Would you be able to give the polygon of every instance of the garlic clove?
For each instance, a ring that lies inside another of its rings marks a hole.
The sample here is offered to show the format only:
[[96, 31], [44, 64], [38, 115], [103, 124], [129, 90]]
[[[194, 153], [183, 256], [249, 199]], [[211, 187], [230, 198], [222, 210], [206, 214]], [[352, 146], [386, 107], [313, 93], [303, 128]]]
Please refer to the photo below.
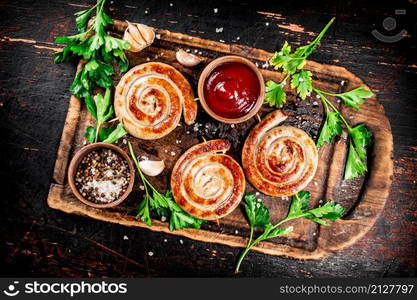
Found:
[[178, 62], [185, 66], [190, 67], [194, 66], [200, 63], [201, 61], [202, 60], [198, 57], [181, 49], [179, 49], [176, 53], [176, 58]]
[[164, 170], [165, 166], [164, 162], [163, 160], [159, 161], [145, 160], [143, 160], [139, 162], [139, 166], [143, 173], [149, 176], [156, 176], [158, 175]]
[[127, 29], [133, 38], [140, 44], [146, 43], [146, 40], [144, 40], [136, 24], [127, 22], [129, 23]]
[[128, 50], [132, 52], [137, 52], [141, 50], [140, 47], [139, 43], [137, 42], [136, 41], [128, 31], [125, 31], [123, 38], [123, 40], [128, 41], [131, 47]]
[[136, 24], [137, 27], [143, 38], [149, 45], [153, 42], [155, 38], [155, 34], [154, 30], [150, 27], [143, 24]]
[[131, 48], [129, 50], [132, 52], [138, 52], [142, 50], [151, 44], [154, 40], [155, 34], [152, 28], [148, 26], [141, 24], [127, 22], [128, 25], [125, 31], [123, 39], [127, 41], [131, 44]]

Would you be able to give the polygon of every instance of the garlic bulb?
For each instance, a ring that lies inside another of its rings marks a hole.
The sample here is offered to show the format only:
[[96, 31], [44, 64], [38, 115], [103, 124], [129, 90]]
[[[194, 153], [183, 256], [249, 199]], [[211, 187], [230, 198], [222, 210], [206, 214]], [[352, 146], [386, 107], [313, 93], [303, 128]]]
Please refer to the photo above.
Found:
[[139, 166], [143, 173], [149, 176], [156, 176], [160, 174], [164, 169], [165, 167], [164, 161], [157, 161], [147, 160], [143, 160], [139, 162]]
[[143, 24], [132, 23], [128, 22], [128, 25], [124, 33], [123, 39], [129, 42], [131, 46], [130, 51], [134, 52], [138, 52], [142, 50], [153, 43], [155, 37], [155, 33], [152, 28]]
[[201, 61], [202, 60], [198, 57], [181, 49], [179, 49], [176, 53], [176, 58], [178, 62], [185, 66], [190, 67], [194, 66], [200, 63]]

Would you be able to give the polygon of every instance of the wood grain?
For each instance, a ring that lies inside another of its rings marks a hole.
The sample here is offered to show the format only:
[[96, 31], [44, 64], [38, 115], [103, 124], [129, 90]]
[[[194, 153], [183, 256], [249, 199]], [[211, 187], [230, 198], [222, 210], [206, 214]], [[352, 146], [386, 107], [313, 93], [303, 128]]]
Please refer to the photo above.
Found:
[[[294, 221], [296, 230], [287, 237], [274, 239], [261, 244], [253, 250], [272, 255], [287, 256], [300, 259], [319, 259], [354, 243], [370, 229], [383, 208], [391, 186], [393, 169], [392, 156], [392, 136], [390, 126], [383, 109], [374, 96], [366, 101], [359, 112], [340, 107], [352, 124], [365, 123], [374, 135], [374, 141], [368, 162], [370, 171], [367, 176], [358, 180], [346, 181], [342, 179], [344, 162], [346, 155], [346, 142], [344, 138], [339, 139], [335, 145], [327, 145], [320, 150], [320, 160], [318, 172], [312, 182], [306, 189], [312, 192], [313, 204], [317, 205], [321, 199], [345, 201], [350, 209], [347, 215], [341, 220], [336, 221], [329, 227], [318, 226], [312, 222], [301, 220]], [[53, 208], [127, 226], [145, 227], [151, 230], [169, 233], [205, 242], [222, 244], [234, 247], [244, 247], [247, 236], [247, 224], [241, 211], [237, 210], [222, 220], [219, 226], [210, 223], [203, 226], [202, 230], [189, 229], [170, 232], [164, 222], [154, 221], [154, 226], [149, 227], [134, 218], [134, 208], [140, 195], [137, 183], [137, 194], [131, 197], [130, 201], [114, 210], [100, 210], [88, 207], [76, 200], [68, 190], [65, 178], [66, 167], [72, 154], [82, 147], [85, 127], [90, 121], [84, 106], [80, 108], [79, 100], [72, 96], [58, 154], [54, 174], [55, 182], [51, 186], [48, 198], [48, 205]], [[230, 45], [166, 30], [156, 29], [161, 38], [150, 47], [139, 53], [128, 55], [132, 66], [152, 59], [171, 64], [182, 72], [195, 88], [202, 65], [195, 69], [188, 69], [175, 62], [175, 51], [180, 47], [189, 49], [203, 58], [205, 64], [219, 56], [229, 54], [245, 56], [259, 64], [264, 63], [272, 54], [263, 50], [237, 45]], [[200, 108], [198, 119], [204, 128], [216, 128], [213, 134], [199, 130], [187, 135], [194, 127], [182, 125], [167, 137], [157, 141], [145, 142], [129, 137], [136, 149], [145, 150], [149, 154], [166, 160], [167, 168], [155, 184], [159, 189], [164, 190], [168, 187], [168, 177], [177, 156], [199, 140], [202, 133], [208, 138], [222, 138], [222, 135], [232, 135], [235, 141], [231, 151], [232, 156], [238, 157], [243, 142], [238, 139], [243, 138], [254, 124], [254, 120], [236, 126], [239, 132], [235, 132], [229, 125], [219, 124], [212, 120]], [[315, 85], [322, 89], [333, 91], [349, 90], [365, 84], [359, 78], [342, 67], [315, 63], [309, 60], [306, 67], [315, 74]], [[290, 118], [287, 124], [301, 127], [315, 138], [323, 118], [322, 106], [312, 107], [313, 98], [303, 101], [292, 95], [289, 100], [293, 103], [293, 111], [289, 110]], [[288, 208], [289, 198], [278, 199], [262, 195], [272, 212], [272, 218], [284, 217]], [[265, 80], [282, 78], [282, 74], [270, 69], [260, 69]], [[117, 21], [115, 25], [116, 33], [120, 33], [127, 24]], [[262, 116], [272, 110], [265, 107], [261, 111]], [[166, 151], [168, 146], [176, 150]], [[169, 156], [170, 152], [175, 153], [174, 157]], [[185, 141], [178, 145], [177, 140]]]

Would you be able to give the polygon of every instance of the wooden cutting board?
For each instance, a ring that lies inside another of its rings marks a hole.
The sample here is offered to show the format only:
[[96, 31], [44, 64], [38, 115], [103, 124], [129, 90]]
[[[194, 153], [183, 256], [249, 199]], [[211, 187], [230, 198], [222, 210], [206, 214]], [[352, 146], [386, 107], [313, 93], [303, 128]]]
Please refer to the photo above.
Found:
[[[326, 145], [319, 150], [319, 165], [315, 177], [306, 189], [312, 193], [312, 206], [317, 206], [323, 201], [335, 201], [347, 207], [345, 216], [340, 220], [332, 222], [332, 226], [321, 226], [308, 220], [295, 220], [287, 225], [294, 225], [294, 232], [284, 237], [278, 237], [261, 243], [252, 249], [266, 254], [286, 256], [299, 259], [319, 259], [355, 242], [371, 228], [383, 208], [391, 187], [393, 170], [392, 152], [393, 148], [392, 134], [389, 122], [380, 103], [374, 97], [367, 100], [358, 112], [343, 106], [332, 99], [351, 124], [365, 123], [367, 127], [373, 134], [374, 142], [368, 153], [368, 165], [369, 171], [366, 176], [353, 180], [343, 180], [344, 163], [347, 155], [347, 146], [346, 135], [339, 138], [331, 145]], [[94, 124], [85, 107], [77, 97], [71, 96], [68, 111], [57, 156], [53, 177], [47, 201], [50, 207], [56, 209], [126, 226], [143, 227], [156, 231], [177, 235], [205, 242], [222, 244], [234, 247], [242, 247], [246, 244], [249, 228], [241, 206], [219, 222], [206, 222], [201, 229], [187, 229], [170, 232], [167, 223], [154, 219], [152, 228], [135, 218], [137, 206], [144, 194], [139, 187], [141, 183], [137, 177], [134, 189], [125, 202], [113, 209], [97, 209], [86, 206], [73, 196], [68, 185], [66, 175], [67, 168], [72, 157], [85, 143], [84, 134], [86, 126]], [[282, 79], [283, 75], [264, 64], [273, 54], [262, 50], [239, 45], [232, 45], [159, 29], [155, 29], [158, 39], [149, 47], [138, 53], [127, 53], [131, 67], [149, 61], [157, 61], [167, 63], [175, 67], [187, 77], [195, 92], [200, 74], [205, 65], [215, 58], [226, 55], [238, 55], [248, 58], [259, 66], [265, 81], [271, 79], [278, 81]], [[140, 140], [129, 136], [119, 141], [118, 145], [127, 150], [126, 139], [132, 143], [138, 156], [145, 156], [151, 159], [163, 159], [167, 167], [161, 175], [149, 179], [156, 188], [163, 193], [168, 188], [170, 174], [174, 164], [181, 154], [193, 145], [203, 141], [203, 136], [206, 140], [221, 138], [230, 140], [233, 146], [229, 152], [240, 164], [240, 153], [245, 139], [250, 130], [258, 121], [254, 118], [243, 123], [234, 125], [220, 123], [211, 118], [199, 107], [196, 124], [188, 126], [183, 122], [171, 133], [162, 139], [151, 141]], [[313, 95], [304, 101], [289, 92], [287, 105], [283, 108], [290, 116], [284, 124], [302, 128], [316, 140], [323, 120], [323, 106]], [[342, 67], [316, 63], [309, 60], [305, 68], [314, 74], [314, 85], [329, 92], [343, 92], [364, 84], [358, 77]], [[271, 212], [272, 220], [277, 220], [286, 216], [290, 202], [290, 197], [272, 197], [259, 194]], [[192, 68], [183, 67], [175, 60], [175, 52], [180, 48], [190, 51], [204, 59], [201, 64]], [[127, 24], [116, 20], [113, 34], [120, 37]], [[265, 105], [258, 114], [262, 117], [274, 109]], [[114, 83], [115, 87], [120, 79], [120, 74], [116, 74]], [[248, 181], [247, 190], [256, 192]]]

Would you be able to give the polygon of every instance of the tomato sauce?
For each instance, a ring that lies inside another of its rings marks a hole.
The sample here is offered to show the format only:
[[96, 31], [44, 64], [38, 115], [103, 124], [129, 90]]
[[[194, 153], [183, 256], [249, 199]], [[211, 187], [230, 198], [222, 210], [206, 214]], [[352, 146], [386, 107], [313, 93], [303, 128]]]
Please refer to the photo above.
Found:
[[252, 110], [256, 103], [260, 93], [260, 85], [259, 80], [256, 74], [251, 68], [244, 64], [235, 62], [227, 62], [215, 68], [207, 77], [204, 84], [204, 95], [206, 103], [213, 112], [219, 116], [230, 119], [235, 119], [246, 115]]

